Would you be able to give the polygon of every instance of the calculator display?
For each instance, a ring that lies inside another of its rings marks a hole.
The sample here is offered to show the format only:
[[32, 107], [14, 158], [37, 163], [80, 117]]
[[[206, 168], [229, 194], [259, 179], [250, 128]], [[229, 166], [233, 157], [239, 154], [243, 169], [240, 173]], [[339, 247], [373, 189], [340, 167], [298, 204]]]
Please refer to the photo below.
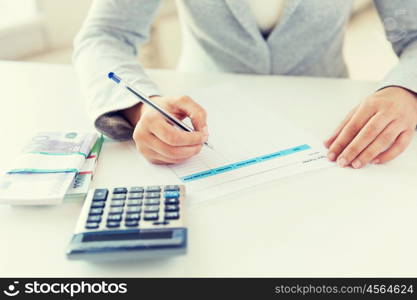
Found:
[[148, 232], [128, 232], [124, 233], [120, 232], [114, 233], [99, 234], [87, 235], [83, 237], [82, 241], [85, 242], [109, 241], [132, 240], [158, 239], [168, 239], [172, 238], [172, 231], [157, 231], [153, 232], [152, 231]]

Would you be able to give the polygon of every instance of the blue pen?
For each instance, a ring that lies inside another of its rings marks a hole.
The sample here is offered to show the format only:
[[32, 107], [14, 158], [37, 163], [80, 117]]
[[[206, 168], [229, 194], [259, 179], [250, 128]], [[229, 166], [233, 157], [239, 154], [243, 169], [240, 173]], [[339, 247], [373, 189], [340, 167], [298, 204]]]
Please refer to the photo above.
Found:
[[[163, 109], [153, 102], [147, 97], [143, 95], [143, 94], [136, 90], [129, 84], [112, 72], [111, 71], [108, 75], [109, 78], [118, 84], [122, 84], [126, 89], [137, 97], [143, 102], [149, 105], [159, 112], [170, 122], [182, 130], [189, 132], [194, 132], [194, 129], [190, 127], [173, 116], [171, 115]], [[207, 141], [203, 143], [211, 149], [213, 149], [213, 147]]]

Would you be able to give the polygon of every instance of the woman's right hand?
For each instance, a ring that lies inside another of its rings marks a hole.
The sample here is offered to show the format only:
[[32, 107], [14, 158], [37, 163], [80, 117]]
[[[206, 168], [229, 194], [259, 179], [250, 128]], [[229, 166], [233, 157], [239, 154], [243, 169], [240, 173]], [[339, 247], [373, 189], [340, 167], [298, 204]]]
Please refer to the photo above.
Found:
[[174, 97], [166, 97], [154, 96], [150, 99], [171, 114], [181, 120], [187, 117], [191, 119], [195, 132], [187, 132], [174, 127], [157, 111], [151, 107], [145, 104], [139, 104], [124, 111], [124, 115], [135, 127], [133, 137], [137, 150], [151, 162], [157, 164], [176, 164], [184, 161], [200, 152], [204, 142], [208, 140], [208, 133], [206, 121], [206, 114], [205, 110], [188, 96]]

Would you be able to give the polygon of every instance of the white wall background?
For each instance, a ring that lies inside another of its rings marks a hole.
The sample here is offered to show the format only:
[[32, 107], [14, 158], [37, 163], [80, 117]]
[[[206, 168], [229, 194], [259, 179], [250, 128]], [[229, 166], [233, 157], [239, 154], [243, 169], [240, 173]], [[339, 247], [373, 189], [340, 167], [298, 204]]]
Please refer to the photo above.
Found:
[[69, 46], [80, 27], [87, 14], [89, 8], [93, 0], [72, 0], [68, 1], [56, 0], [38, 0], [38, 6], [44, 19], [45, 29], [45, 35], [46, 43], [49, 48], [57, 49]]

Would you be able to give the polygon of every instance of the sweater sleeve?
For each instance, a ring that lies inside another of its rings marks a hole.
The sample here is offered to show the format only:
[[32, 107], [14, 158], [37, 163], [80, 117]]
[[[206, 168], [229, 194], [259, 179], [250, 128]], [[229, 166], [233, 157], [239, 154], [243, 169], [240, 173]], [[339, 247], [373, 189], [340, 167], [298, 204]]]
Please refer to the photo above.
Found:
[[417, 18], [415, 17], [417, 10], [417, 0], [374, 0], [377, 9], [385, 29], [387, 39], [391, 42], [393, 49], [399, 58], [399, 62], [386, 76], [378, 85], [378, 89], [390, 86], [398, 86], [403, 87], [417, 94]]
[[83, 25], [74, 42], [74, 50], [73, 61], [87, 104], [87, 110], [98, 130], [111, 138], [119, 140], [126, 140], [131, 138], [133, 129], [129, 122], [120, 114], [120, 111], [138, 104], [139, 100], [125, 90], [117, 87], [106, 75], [110, 72], [114, 72], [130, 83], [147, 96], [159, 95], [160, 91], [156, 84], [149, 79], [137, 58], [138, 46], [146, 41], [149, 35], [150, 27], [160, 3], [160, 0], [95, 0]]

